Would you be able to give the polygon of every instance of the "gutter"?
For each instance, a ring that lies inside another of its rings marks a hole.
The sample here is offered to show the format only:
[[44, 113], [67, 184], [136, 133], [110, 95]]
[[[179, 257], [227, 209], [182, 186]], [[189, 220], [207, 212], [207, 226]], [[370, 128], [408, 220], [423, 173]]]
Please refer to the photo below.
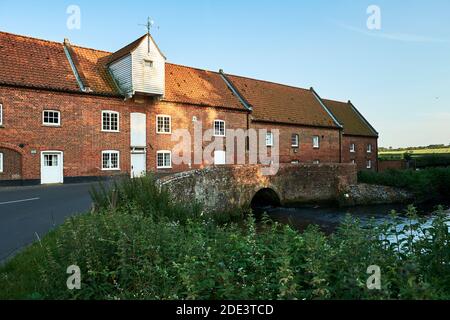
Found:
[[378, 138], [379, 136], [379, 134], [374, 128], [366, 119], [353, 104], [349, 99], [348, 103], [361, 119], [362, 121], [366, 123], [366, 124], [373, 132]]
[[323, 101], [316, 91], [315, 91], [313, 87], [311, 87], [310, 90], [319, 102], [324, 109], [329, 115], [333, 120], [335, 124], [339, 127], [339, 162], [343, 164], [343, 141], [342, 143], [343, 138], [342, 138], [344, 130], [344, 126], [340, 123], [334, 115], [328, 108]]
[[335, 124], [341, 129], [343, 130], [344, 129], [343, 125], [339, 122], [332, 112], [328, 109], [321, 98], [314, 89], [315, 88], [311, 87], [310, 90], [321, 105], [323, 108], [328, 114], [332, 119]]
[[238, 90], [232, 83], [228, 78], [222, 69], [221, 70], [220, 68], [219, 73], [224, 81], [228, 87], [233, 93], [240, 101], [249, 112], [253, 111], [253, 107], [251, 105]]
[[82, 92], [92, 92], [92, 91], [89, 87], [84, 84], [81, 76], [77, 69], [74, 61], [71, 55], [71, 46], [69, 41], [66, 37], [63, 44], [64, 51], [71, 67], [78, 84]]

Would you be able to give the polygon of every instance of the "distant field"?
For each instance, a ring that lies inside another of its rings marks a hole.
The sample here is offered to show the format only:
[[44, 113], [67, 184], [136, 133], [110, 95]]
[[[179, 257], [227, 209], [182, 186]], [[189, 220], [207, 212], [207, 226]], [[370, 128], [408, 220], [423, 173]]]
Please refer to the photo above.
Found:
[[425, 149], [411, 150], [405, 151], [407, 150], [401, 151], [387, 151], [379, 152], [380, 157], [381, 156], [398, 155], [402, 155], [407, 152], [411, 153], [414, 155], [426, 155], [439, 154], [441, 155], [446, 154], [450, 155], [450, 148], [442, 148], [440, 149]]

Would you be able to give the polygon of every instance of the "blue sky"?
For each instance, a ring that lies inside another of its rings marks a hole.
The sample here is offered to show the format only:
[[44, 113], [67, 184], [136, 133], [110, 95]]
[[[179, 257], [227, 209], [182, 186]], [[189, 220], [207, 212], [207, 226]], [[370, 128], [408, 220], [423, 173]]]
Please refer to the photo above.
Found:
[[[170, 62], [213, 70], [223, 68], [226, 72], [308, 88], [313, 86], [322, 97], [353, 102], [381, 134], [380, 145], [388, 147], [424, 145], [441, 143], [450, 144], [450, 1], [446, 0], [373, 1], [357, 0], [274, 1], [254, 0], [140, 1], [86, 1], [82, 0], [62, 1], [20, 1], [0, 0], [0, 30], [52, 40], [61, 41], [67, 36], [74, 44], [111, 51], [115, 51], [145, 33], [145, 29], [138, 25], [146, 22], [147, 16], [151, 16], [159, 28], [154, 28], [153, 35]], [[81, 30], [69, 30], [66, 25], [68, 15], [65, 11], [69, 5], [78, 5], [81, 10]], [[378, 5], [381, 10], [381, 30], [369, 30], [365, 24], [369, 16], [366, 11], [369, 5]]]

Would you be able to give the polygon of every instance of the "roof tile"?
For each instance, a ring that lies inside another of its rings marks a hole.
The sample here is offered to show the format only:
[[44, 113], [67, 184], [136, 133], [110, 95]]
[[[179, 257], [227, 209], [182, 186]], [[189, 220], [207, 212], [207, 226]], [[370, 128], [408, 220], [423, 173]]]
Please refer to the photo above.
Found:
[[346, 103], [332, 100], [323, 99], [323, 101], [327, 107], [344, 127], [344, 134], [349, 135], [369, 136], [373, 137], [377, 137], [378, 135], [362, 117], [358, 113], [353, 107], [350, 103]]

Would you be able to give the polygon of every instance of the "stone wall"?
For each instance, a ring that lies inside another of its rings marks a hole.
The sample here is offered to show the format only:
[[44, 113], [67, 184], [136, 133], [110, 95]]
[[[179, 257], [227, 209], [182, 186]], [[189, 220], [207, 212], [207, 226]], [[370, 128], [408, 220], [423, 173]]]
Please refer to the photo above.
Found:
[[212, 167], [204, 169], [181, 173], [165, 177], [159, 180], [160, 184], [165, 187], [174, 195], [176, 199], [190, 202], [197, 201], [205, 206], [206, 210], [226, 210], [233, 207], [249, 206], [256, 192], [268, 188], [276, 192], [282, 204], [321, 202], [328, 201], [337, 201], [342, 193], [351, 185], [357, 183], [357, 171], [355, 165], [345, 164], [326, 164], [314, 165], [302, 164], [298, 165], [288, 164], [282, 164], [275, 175], [264, 175], [262, 166], [257, 165], [243, 166], [232, 166]]

